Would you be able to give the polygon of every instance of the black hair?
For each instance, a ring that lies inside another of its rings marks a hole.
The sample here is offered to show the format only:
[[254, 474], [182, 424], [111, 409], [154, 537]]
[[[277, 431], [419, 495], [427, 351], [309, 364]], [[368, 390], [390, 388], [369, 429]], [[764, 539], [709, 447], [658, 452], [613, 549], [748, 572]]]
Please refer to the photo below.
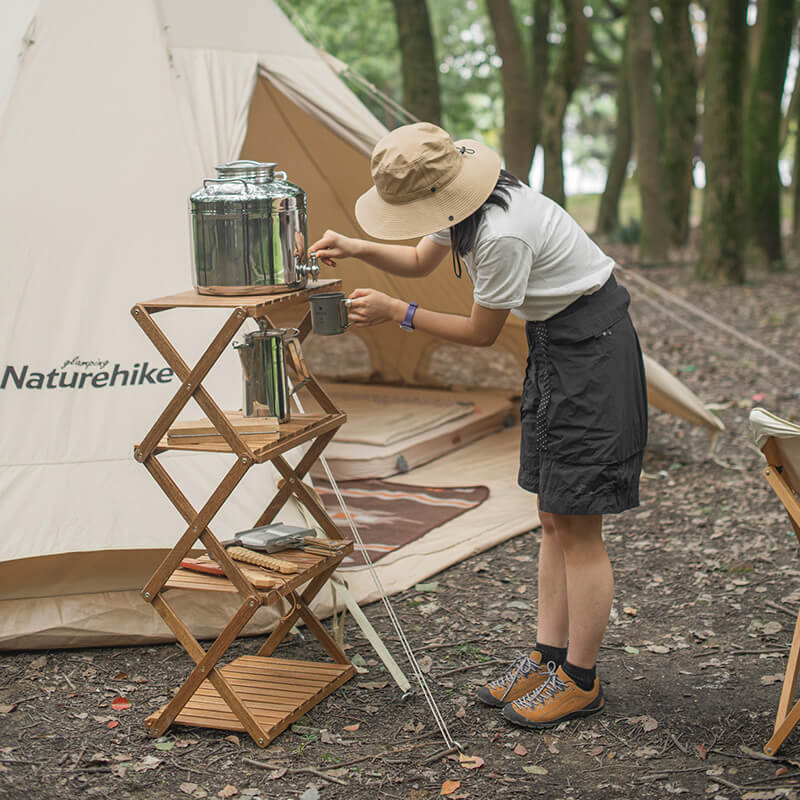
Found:
[[[508, 212], [510, 197], [509, 189], [523, 185], [521, 181], [505, 169], [501, 169], [498, 179], [492, 192], [480, 208], [468, 217], [450, 228], [451, 244], [454, 255], [462, 256], [470, 252], [474, 246], [478, 228], [487, 209], [491, 206], [498, 206]], [[460, 273], [460, 268], [456, 274]]]

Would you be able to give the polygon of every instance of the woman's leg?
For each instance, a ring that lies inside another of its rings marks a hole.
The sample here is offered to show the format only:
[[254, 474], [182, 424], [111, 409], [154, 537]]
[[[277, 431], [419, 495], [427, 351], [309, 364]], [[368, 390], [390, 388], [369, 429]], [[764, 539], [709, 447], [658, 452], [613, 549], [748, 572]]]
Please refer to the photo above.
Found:
[[552, 515], [557, 537], [563, 552], [569, 622], [569, 644], [567, 660], [572, 665], [586, 669], [594, 668], [608, 622], [613, 598], [614, 584], [611, 565], [602, 537], [602, 515]]
[[537, 643], [559, 648], [566, 648], [569, 636], [569, 617], [567, 599], [567, 586], [564, 553], [556, 526], [556, 516], [539, 510], [539, 514], [542, 530], [538, 569], [538, 616]]

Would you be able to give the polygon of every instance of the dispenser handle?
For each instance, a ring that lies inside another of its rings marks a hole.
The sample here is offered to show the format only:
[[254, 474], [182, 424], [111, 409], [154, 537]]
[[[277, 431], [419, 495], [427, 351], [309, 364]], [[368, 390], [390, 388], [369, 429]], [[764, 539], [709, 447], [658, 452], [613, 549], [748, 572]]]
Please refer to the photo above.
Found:
[[210, 179], [203, 179], [203, 185], [205, 189], [206, 183], [232, 183], [236, 182], [240, 183], [245, 187], [245, 191], [249, 191], [249, 187], [246, 181], [242, 179], [229, 178], [221, 178], [223, 179], [215, 178]]

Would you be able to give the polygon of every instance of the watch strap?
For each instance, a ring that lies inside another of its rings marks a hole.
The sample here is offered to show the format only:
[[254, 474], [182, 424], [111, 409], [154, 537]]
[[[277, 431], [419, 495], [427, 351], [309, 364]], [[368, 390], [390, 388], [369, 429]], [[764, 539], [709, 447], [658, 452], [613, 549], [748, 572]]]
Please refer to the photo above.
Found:
[[404, 318], [400, 324], [402, 328], [410, 331], [414, 331], [413, 319], [418, 306], [416, 302], [410, 302]]

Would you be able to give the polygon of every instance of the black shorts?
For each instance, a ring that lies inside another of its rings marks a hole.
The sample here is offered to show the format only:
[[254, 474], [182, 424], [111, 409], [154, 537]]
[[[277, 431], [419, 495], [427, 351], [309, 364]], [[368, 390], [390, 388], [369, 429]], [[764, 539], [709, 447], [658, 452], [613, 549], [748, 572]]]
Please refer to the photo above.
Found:
[[630, 294], [613, 277], [595, 294], [585, 295], [547, 321], [526, 323], [529, 355], [520, 407], [522, 427], [519, 486], [539, 495], [540, 510], [558, 514], [614, 514], [639, 505], [638, 493], [643, 451], [647, 438], [647, 407], [646, 380], [639, 341], [628, 312]]

